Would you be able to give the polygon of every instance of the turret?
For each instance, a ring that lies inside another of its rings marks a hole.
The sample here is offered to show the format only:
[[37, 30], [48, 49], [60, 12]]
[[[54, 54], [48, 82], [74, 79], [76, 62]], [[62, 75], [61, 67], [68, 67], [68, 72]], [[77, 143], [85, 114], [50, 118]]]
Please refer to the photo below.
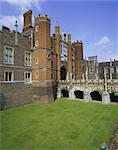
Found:
[[50, 31], [50, 20], [48, 16], [47, 15], [43, 16], [40, 15], [36, 17], [35, 20], [35, 47], [38, 48], [44, 48], [49, 49], [51, 48], [51, 44]]
[[32, 78], [33, 80], [32, 85], [34, 88], [38, 88], [38, 90], [39, 92], [34, 95], [34, 100], [39, 101], [47, 102], [51, 102], [54, 100], [52, 88], [51, 71], [51, 45], [50, 28], [50, 20], [48, 16], [47, 15], [43, 16], [40, 15], [35, 18], [35, 28], [34, 35], [35, 43], [35, 47], [32, 54]]

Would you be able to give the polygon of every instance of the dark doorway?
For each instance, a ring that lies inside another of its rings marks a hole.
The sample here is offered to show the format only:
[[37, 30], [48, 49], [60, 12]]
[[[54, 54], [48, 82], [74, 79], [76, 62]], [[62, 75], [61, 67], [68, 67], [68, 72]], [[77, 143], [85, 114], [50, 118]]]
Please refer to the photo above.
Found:
[[62, 95], [62, 97], [69, 97], [69, 91], [68, 91], [64, 89], [64, 90], [61, 91]]
[[84, 96], [83, 91], [78, 90], [74, 92], [74, 93], [77, 99], [78, 98], [83, 99]]
[[118, 102], [118, 92], [114, 92], [110, 94], [111, 103], [112, 102]]
[[98, 91], [94, 91], [90, 93], [90, 94], [92, 98], [92, 100], [95, 100], [102, 101], [102, 97]]
[[67, 72], [65, 66], [62, 66], [60, 70], [61, 76], [61, 80], [66, 80], [66, 76]]

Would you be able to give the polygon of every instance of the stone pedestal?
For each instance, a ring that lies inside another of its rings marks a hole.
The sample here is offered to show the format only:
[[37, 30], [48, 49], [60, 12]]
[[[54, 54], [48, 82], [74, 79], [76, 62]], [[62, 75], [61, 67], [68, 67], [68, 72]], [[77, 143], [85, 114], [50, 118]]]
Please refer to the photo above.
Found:
[[61, 98], [61, 90], [58, 86], [57, 94], [57, 98]]
[[102, 103], [107, 104], [111, 103], [110, 102], [110, 96], [108, 92], [106, 91], [105, 90], [102, 94]]
[[92, 98], [91, 97], [90, 92], [86, 89], [84, 92], [84, 100], [87, 101], [91, 101]]
[[69, 93], [69, 99], [75, 99], [76, 98], [73, 90], [70, 90]]
[[84, 93], [84, 100], [87, 101], [91, 101], [91, 98], [90, 93]]

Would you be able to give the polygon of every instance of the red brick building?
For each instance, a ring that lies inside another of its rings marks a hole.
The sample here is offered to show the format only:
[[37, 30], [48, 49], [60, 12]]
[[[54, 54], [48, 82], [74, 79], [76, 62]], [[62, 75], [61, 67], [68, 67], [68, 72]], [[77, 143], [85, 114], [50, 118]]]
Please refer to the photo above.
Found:
[[40, 15], [36, 17], [34, 25], [32, 25], [32, 11], [30, 10], [23, 15], [24, 19], [23, 32], [21, 33], [18, 32], [18, 26], [16, 22], [14, 31], [10, 31], [10, 29], [3, 26], [0, 32], [0, 88], [1, 88], [0, 92], [0, 96], [1, 108], [12, 107], [21, 104], [33, 102], [52, 102], [56, 97], [56, 86], [58, 80], [63, 80], [82, 79], [83, 69], [83, 43], [78, 41], [73, 43], [71, 41], [71, 33], [63, 34], [60, 31], [60, 26], [55, 26], [55, 32], [52, 37], [50, 33], [51, 24], [50, 19], [47, 15], [43, 16]]

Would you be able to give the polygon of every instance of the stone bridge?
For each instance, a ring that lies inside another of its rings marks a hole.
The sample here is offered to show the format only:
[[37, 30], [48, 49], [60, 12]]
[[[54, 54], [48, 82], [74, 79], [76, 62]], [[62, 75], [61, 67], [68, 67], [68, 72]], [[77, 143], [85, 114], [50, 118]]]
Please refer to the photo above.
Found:
[[102, 102], [106, 104], [111, 102], [110, 97], [110, 93], [117, 92], [118, 92], [118, 79], [112, 80], [108, 79], [110, 80], [70, 80], [72, 81], [66, 80], [59, 80], [58, 82], [58, 86], [57, 97], [59, 98], [63, 96], [61, 92], [63, 90], [67, 90], [69, 93], [69, 97], [70, 99], [74, 99], [76, 98], [75, 93], [75, 91], [82, 91], [83, 93], [83, 98], [85, 101], [89, 101], [92, 100], [91, 93], [95, 91], [97, 91], [101, 94], [102, 98]]

